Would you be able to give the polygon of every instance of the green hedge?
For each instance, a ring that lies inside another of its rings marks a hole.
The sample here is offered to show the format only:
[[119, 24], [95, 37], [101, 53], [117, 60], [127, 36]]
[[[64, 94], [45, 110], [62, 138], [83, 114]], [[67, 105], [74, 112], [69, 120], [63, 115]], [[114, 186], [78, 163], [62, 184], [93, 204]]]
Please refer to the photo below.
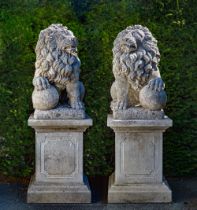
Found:
[[112, 51], [113, 41], [119, 31], [123, 30], [127, 25], [140, 24], [147, 26], [158, 40], [161, 56], [160, 71], [165, 82], [168, 96], [168, 102], [165, 113], [174, 120], [174, 126], [166, 132], [164, 140], [164, 164], [165, 174], [174, 176], [195, 175], [197, 167], [196, 134], [196, 91], [196, 59], [197, 39], [196, 35], [197, 23], [195, 16], [197, 5], [196, 0], [120, 0], [93, 0], [87, 0], [81, 3], [77, 1], [59, 0], [53, 1], [47, 0], [43, 1], [33, 0], [8, 0], [1, 4], [1, 31], [0, 50], [1, 54], [0, 67], [0, 117], [1, 121], [0, 132], [0, 171], [5, 174], [16, 176], [27, 176], [34, 172], [34, 137], [33, 130], [27, 127], [27, 119], [32, 112], [31, 95], [33, 88], [31, 84], [34, 72], [35, 55], [34, 50], [40, 30], [53, 23], [62, 23], [70, 28], [75, 34], [79, 41], [79, 56], [82, 62], [81, 78], [86, 88], [86, 111], [94, 119], [94, 126], [85, 133], [85, 148], [84, 161], [86, 175], [107, 175], [112, 172], [114, 165], [114, 134], [106, 125], [107, 115], [109, 111], [110, 97], [109, 90], [113, 80], [112, 67]]

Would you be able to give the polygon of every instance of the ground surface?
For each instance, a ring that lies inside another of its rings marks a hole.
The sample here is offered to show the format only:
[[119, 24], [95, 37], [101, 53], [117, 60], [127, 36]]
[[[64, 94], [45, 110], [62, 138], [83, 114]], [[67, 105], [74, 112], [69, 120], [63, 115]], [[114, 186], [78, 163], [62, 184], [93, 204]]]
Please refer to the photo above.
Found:
[[173, 192], [173, 202], [169, 204], [106, 204], [102, 196], [95, 191], [93, 191], [93, 204], [26, 204], [26, 197], [27, 185], [18, 184], [14, 184], [4, 183], [0, 184], [0, 210], [93, 210], [91, 209], [100, 210], [197, 210], [197, 178], [185, 178], [183, 179], [171, 178], [167, 180]]

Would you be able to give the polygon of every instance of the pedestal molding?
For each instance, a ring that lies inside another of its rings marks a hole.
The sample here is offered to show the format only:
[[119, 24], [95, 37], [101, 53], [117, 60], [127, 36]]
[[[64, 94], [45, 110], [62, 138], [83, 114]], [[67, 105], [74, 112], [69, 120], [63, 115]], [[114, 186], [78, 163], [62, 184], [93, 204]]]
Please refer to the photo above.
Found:
[[62, 119], [46, 120], [34, 119], [32, 114], [28, 121], [28, 125], [35, 129], [35, 140], [36, 150], [35, 152], [36, 156], [35, 173], [28, 188], [27, 197], [27, 202], [32, 203], [91, 203], [91, 192], [88, 185], [88, 181], [84, 182], [83, 169], [83, 133], [88, 127], [92, 125], [92, 120], [88, 116], [86, 119], [60, 120]]
[[35, 129], [37, 133], [38, 132], [46, 132], [46, 130], [49, 131], [58, 132], [62, 130], [63, 131], [76, 131], [83, 132], [89, 127], [93, 125], [93, 123], [92, 119], [87, 116], [86, 117], [85, 119], [70, 119], [66, 120], [56, 119], [52, 120], [44, 119], [43, 120], [39, 119], [35, 119], [32, 114], [28, 120], [28, 125]]
[[167, 117], [161, 120], [121, 120], [113, 119], [112, 115], [108, 115], [107, 125], [114, 130], [115, 134], [115, 171], [110, 178], [108, 192], [108, 203], [139, 203], [162, 202], [171, 202], [172, 198], [172, 194], [167, 184], [163, 180], [163, 132], [172, 125], [172, 120]]

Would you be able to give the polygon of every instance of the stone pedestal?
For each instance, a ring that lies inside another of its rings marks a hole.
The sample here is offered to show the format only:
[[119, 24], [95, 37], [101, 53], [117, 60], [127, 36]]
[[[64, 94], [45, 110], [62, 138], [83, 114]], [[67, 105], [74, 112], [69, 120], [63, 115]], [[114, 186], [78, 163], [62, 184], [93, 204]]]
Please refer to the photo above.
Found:
[[111, 176], [109, 181], [108, 198], [108, 203], [132, 203], [167, 202], [171, 202], [172, 198], [172, 193], [163, 177], [162, 167], [163, 163], [162, 156], [163, 156], [162, 151], [163, 140], [162, 133], [168, 128], [172, 126], [172, 120], [166, 117], [164, 119], [156, 120], [122, 120], [114, 119], [110, 114], [107, 121], [107, 125], [113, 129], [115, 133], [115, 172]]
[[88, 118], [84, 119], [65, 119], [67, 120], [59, 119], [35, 119], [32, 114], [28, 121], [28, 125], [35, 129], [35, 136], [36, 144], [35, 154], [36, 152], [35, 174], [30, 183], [27, 194], [27, 202], [30, 203], [91, 203], [91, 194], [87, 180], [83, 175], [83, 133], [88, 127], [92, 125], [92, 119]]

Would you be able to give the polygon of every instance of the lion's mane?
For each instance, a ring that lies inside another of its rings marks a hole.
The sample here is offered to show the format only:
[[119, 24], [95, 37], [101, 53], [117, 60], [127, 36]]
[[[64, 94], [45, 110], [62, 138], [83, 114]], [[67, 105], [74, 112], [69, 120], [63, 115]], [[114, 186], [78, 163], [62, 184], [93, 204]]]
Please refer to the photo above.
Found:
[[[160, 54], [157, 45], [157, 41], [152, 35], [148, 28], [144, 27], [140, 25], [128, 26], [125, 30], [124, 30], [119, 33], [114, 42], [113, 53], [113, 72], [115, 75], [126, 76], [133, 89], [139, 90], [147, 83], [149, 78], [153, 71], [158, 71], [158, 64], [160, 60]], [[125, 52], [122, 48], [123, 45], [128, 42], [128, 38], [134, 41], [137, 45], [137, 49], [133, 51], [129, 52]]]
[[[57, 85], [64, 86], [70, 80], [76, 79], [79, 75], [80, 67], [80, 61], [77, 55], [70, 54], [65, 51], [64, 47], [70, 43], [76, 44], [76, 39], [72, 32], [65, 27], [61, 24], [52, 24], [47, 28], [41, 31], [39, 37], [35, 50], [36, 54], [36, 61], [35, 66], [36, 70], [35, 73], [35, 77], [40, 76], [47, 78], [51, 82]], [[71, 71], [70, 77], [66, 76], [68, 71]]]

